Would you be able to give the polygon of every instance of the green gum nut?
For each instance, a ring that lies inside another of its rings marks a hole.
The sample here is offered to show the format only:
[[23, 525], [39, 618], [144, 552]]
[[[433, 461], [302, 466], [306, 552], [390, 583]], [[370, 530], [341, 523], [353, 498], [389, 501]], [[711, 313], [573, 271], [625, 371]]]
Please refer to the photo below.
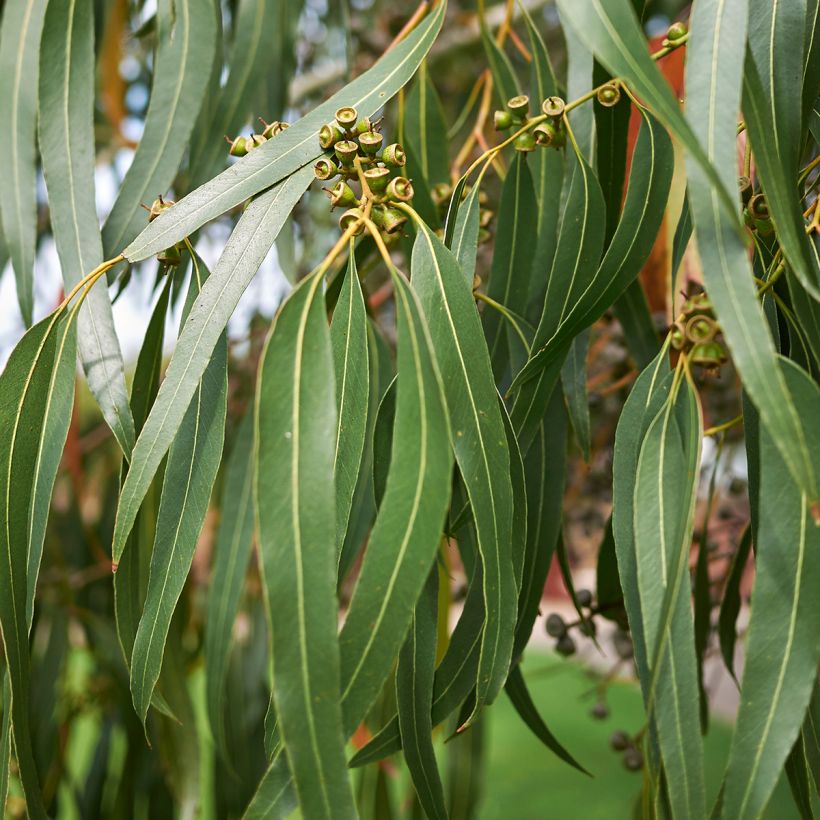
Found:
[[329, 192], [332, 208], [339, 207], [351, 207], [358, 204], [357, 198], [351, 187], [345, 182], [340, 180]]
[[537, 145], [544, 147], [552, 145], [556, 138], [558, 130], [551, 122], [542, 122], [533, 129], [533, 135]]
[[383, 135], [374, 131], [366, 131], [359, 136], [358, 140], [363, 152], [369, 156], [375, 156], [381, 148], [383, 141]]
[[529, 97], [526, 95], [517, 95], [507, 101], [506, 105], [508, 110], [514, 118], [525, 119], [529, 111]]
[[289, 127], [289, 123], [284, 123], [277, 120], [270, 123], [268, 123], [259, 118], [262, 123], [265, 127], [261, 135], [267, 139], [269, 139], [276, 136]]
[[[363, 212], [359, 208], [355, 207], [347, 210], [340, 216], [339, 223], [340, 227], [343, 232], [347, 230], [358, 221], [364, 218]], [[354, 232], [354, 235], [360, 235], [364, 230], [364, 223], [361, 221]]]
[[321, 126], [319, 133], [319, 139], [320, 147], [326, 150], [334, 146], [336, 142], [342, 140], [344, 135], [339, 127], [334, 123], [329, 123]]
[[541, 107], [544, 114], [551, 117], [556, 118], [561, 117], [565, 110], [566, 105], [564, 100], [560, 97], [556, 96], [551, 96], [544, 100]]
[[335, 118], [340, 127], [346, 130], [351, 130], [357, 124], [358, 116], [356, 109], [350, 106], [346, 106], [338, 109], [335, 114]]
[[325, 157], [317, 161], [314, 167], [314, 173], [316, 178], [320, 180], [327, 180], [337, 175], [338, 173], [338, 168], [332, 159]]
[[691, 317], [687, 322], [685, 328], [685, 336], [694, 343], [698, 343], [710, 341], [717, 335], [717, 326], [714, 320], [707, 316], [700, 315]]
[[248, 152], [258, 147], [267, 141], [265, 137], [260, 134], [251, 134], [246, 140], [246, 145]]
[[161, 195], [153, 201], [148, 211], [148, 221], [151, 222], [165, 210], [171, 207], [175, 204], [173, 200], [165, 200]]
[[534, 150], [536, 146], [536, 141], [534, 136], [528, 131], [517, 136], [513, 142], [513, 146], [516, 151], [523, 152], [530, 152]]
[[387, 186], [387, 194], [389, 198], [404, 202], [408, 202], [413, 199], [414, 192], [412, 184], [410, 180], [402, 176], [399, 176], [392, 179]]
[[765, 196], [762, 194], [756, 194], [750, 198], [748, 207], [755, 220], [765, 220], [769, 218], [770, 214], [767, 202]]
[[754, 227], [758, 234], [764, 237], [770, 237], [774, 232], [774, 227], [771, 219], [754, 219]]
[[159, 263], [171, 266], [175, 266], [181, 263], [181, 254], [178, 245], [174, 245], [157, 254], [157, 259]]
[[431, 190], [431, 196], [435, 204], [441, 204], [449, 200], [452, 192], [451, 186], [446, 183], [436, 183]]
[[366, 117], [358, 121], [353, 129], [355, 133], [360, 134], [370, 131], [374, 130], [370, 118]]
[[502, 131], [507, 130], [512, 127], [514, 121], [512, 114], [508, 111], [497, 110], [494, 113], [493, 123], [494, 121], [494, 127], [496, 131]]
[[615, 83], [607, 83], [607, 84], [598, 89], [596, 96], [599, 103], [600, 104], [605, 107], [614, 107], [621, 100], [621, 94], [619, 86]]
[[386, 189], [391, 176], [390, 170], [382, 165], [367, 169], [364, 173], [364, 177], [372, 193], [377, 194], [383, 193]]
[[401, 145], [396, 142], [385, 147], [382, 153], [382, 160], [388, 165], [395, 167], [403, 167], [406, 163], [406, 155]]
[[671, 343], [673, 348], [677, 350], [682, 350], [686, 340], [684, 333], [679, 326], [674, 325], [671, 331]]
[[677, 44], [685, 37], [688, 32], [687, 26], [682, 22], [676, 22], [671, 25], [667, 31], [666, 40], [671, 44]]
[[695, 364], [711, 368], [720, 367], [726, 360], [726, 355], [721, 345], [717, 342], [713, 340], [694, 345], [689, 355], [690, 360]]
[[749, 177], [745, 175], [738, 177], [738, 186], [743, 204], [747, 205], [753, 194], [753, 189], [751, 181]]
[[376, 225], [390, 235], [397, 233], [407, 221], [406, 215], [398, 209], [390, 206], [377, 205], [372, 209], [373, 219]]
[[356, 142], [349, 140], [343, 140], [336, 143], [334, 147], [336, 154], [342, 165], [350, 167], [354, 164], [355, 157], [358, 155], [359, 146]]
[[248, 150], [245, 137], [241, 135], [232, 140], [226, 136], [226, 140], [230, 143], [229, 156], [242, 157], [247, 154]]

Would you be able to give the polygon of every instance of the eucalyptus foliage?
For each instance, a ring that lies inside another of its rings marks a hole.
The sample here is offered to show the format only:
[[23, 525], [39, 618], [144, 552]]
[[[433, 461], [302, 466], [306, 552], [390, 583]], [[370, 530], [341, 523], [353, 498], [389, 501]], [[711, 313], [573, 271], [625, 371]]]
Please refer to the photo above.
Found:
[[[510, 4], [498, 33], [479, 2], [480, 77], [457, 120], [439, 98], [435, 60], [455, 16], [445, 0], [421, 4], [378, 58], [335, 91], [325, 81], [316, 105], [284, 123], [302, 4], [283, 0], [158, 0], [156, 10], [117, 0], [5, 0], [0, 34], [1, 261], [10, 260], [25, 331], [0, 374], [0, 626], [3, 646], [0, 805], [30, 816], [194, 816], [205, 799], [216, 816], [335, 818], [403, 816], [391, 798], [384, 758], [401, 751], [413, 789], [413, 816], [468, 818], [477, 812], [483, 717], [503, 692], [546, 751], [584, 773], [570, 737], [557, 737], [538, 712], [521, 667], [553, 558], [560, 567], [587, 638], [604, 619], [617, 622], [640, 681], [647, 726], [634, 736], [612, 736], [628, 768], [644, 770], [637, 810], [643, 817], [759, 819], [784, 774], [802, 817], [815, 817], [820, 786], [818, 666], [820, 651], [820, 41], [817, 0], [697, 0], [652, 53], [642, 26], [640, 0], [557, 0], [569, 65], [558, 73], [537, 17]], [[596, 445], [590, 424], [587, 363], [594, 325], [613, 314], [621, 321], [636, 375], [612, 431], [612, 513], [600, 546], [596, 595], [573, 589], [562, 525], [568, 446], [574, 439], [587, 461]], [[743, 430], [748, 462], [750, 519], [719, 588], [710, 584], [706, 539], [695, 528], [704, 440]], [[107, 105], [121, 34], [131, 25], [150, 58], [150, 95], [141, 136], [105, 223], [97, 218], [94, 178], [116, 124]], [[672, 282], [688, 247], [700, 260], [703, 287], [673, 297], [671, 320], [658, 332], [638, 279], [666, 225], [678, 144], [686, 190], [672, 253]], [[713, 645], [741, 690], [739, 711], [720, 794], [706, 791], [703, 733], [709, 728], [703, 664]], [[227, 322], [275, 243], [292, 287], [257, 346], [252, 322], [248, 357], [232, 354]], [[144, 277], [155, 277], [156, 300], [133, 375], [127, 376], [111, 302]], [[323, 258], [307, 273], [292, 262], [292, 221], [316, 177], [341, 213], [339, 224], [318, 221]], [[33, 322], [38, 235], [54, 236], [66, 296], [53, 312]], [[112, 441], [83, 460], [73, 415], [77, 360]], [[704, 393], [720, 371], [739, 377], [743, 416], [704, 430]], [[743, 572], [750, 560], [756, 572], [745, 641], [737, 640]], [[200, 256], [215, 219], [232, 229], [211, 271]], [[682, 105], [658, 66], [684, 52], [686, 63]], [[562, 655], [576, 651], [569, 625], [553, 614], [545, 624]], [[182, 320], [172, 355], [163, 371], [168, 315], [176, 307]], [[47, 227], [37, 224], [38, 172], [47, 190]], [[88, 497], [106, 512], [89, 525]], [[744, 672], [735, 671], [735, 649], [745, 645]]]

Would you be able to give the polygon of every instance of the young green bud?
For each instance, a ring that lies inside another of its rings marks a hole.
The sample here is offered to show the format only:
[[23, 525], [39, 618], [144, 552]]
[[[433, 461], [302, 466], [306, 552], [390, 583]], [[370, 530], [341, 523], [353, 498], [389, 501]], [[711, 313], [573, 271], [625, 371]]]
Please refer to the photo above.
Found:
[[526, 118], [529, 111], [529, 97], [526, 95], [517, 95], [507, 101], [506, 105], [509, 112], [516, 118], [521, 119]]
[[535, 137], [529, 132], [524, 132], [516, 137], [513, 142], [513, 146], [516, 151], [523, 152], [530, 152], [534, 150], [536, 145]]
[[348, 130], [352, 129], [355, 126], [358, 119], [358, 115], [355, 108], [347, 106], [338, 109], [335, 114], [336, 121], [343, 129]]
[[316, 178], [320, 180], [327, 180], [337, 175], [339, 172], [338, 166], [330, 158], [324, 157], [317, 161], [314, 167], [314, 173]]
[[610, 82], [598, 89], [597, 94], [597, 99], [600, 104], [605, 107], [613, 107], [618, 104], [621, 98], [621, 92], [618, 84], [614, 82]]
[[238, 157], [242, 157], [247, 154], [248, 150], [245, 137], [241, 135], [232, 140], [226, 136], [225, 139], [230, 144], [229, 155], [231, 156]]
[[354, 235], [359, 235], [363, 232], [365, 228], [363, 220], [364, 214], [358, 207], [349, 209], [342, 214], [339, 220], [340, 227], [343, 232], [358, 222], [359, 223], [354, 232]]
[[555, 118], [561, 117], [563, 115], [566, 105], [564, 100], [557, 96], [552, 96], [542, 101], [542, 112], [546, 115]]
[[373, 131], [365, 131], [358, 138], [362, 150], [366, 155], [373, 156], [380, 150], [383, 142], [383, 134]]
[[494, 127], [496, 131], [502, 131], [507, 130], [512, 127], [514, 121], [512, 114], [508, 111], [497, 110], [494, 113], [493, 123], [494, 121]]
[[333, 147], [336, 143], [344, 138], [343, 133], [336, 123], [329, 123], [322, 126], [319, 132], [319, 139], [320, 147], [325, 150]]
[[384, 148], [381, 158], [386, 164], [395, 167], [403, 167], [406, 163], [406, 155], [401, 145], [397, 143], [393, 143]]
[[408, 202], [413, 198], [414, 192], [411, 181], [403, 176], [399, 176], [391, 179], [387, 187], [387, 194], [389, 198], [404, 202]]
[[398, 209], [393, 207], [381, 205], [377, 205], [372, 209], [373, 221], [389, 235], [397, 233], [407, 221], [406, 215]]
[[359, 147], [356, 142], [349, 140], [343, 140], [336, 143], [334, 147], [335, 152], [342, 166], [349, 167], [353, 166], [355, 158], [358, 155]]
[[339, 207], [351, 207], [358, 204], [358, 199], [352, 189], [345, 181], [341, 180], [331, 189], [325, 189], [330, 197], [332, 208]]

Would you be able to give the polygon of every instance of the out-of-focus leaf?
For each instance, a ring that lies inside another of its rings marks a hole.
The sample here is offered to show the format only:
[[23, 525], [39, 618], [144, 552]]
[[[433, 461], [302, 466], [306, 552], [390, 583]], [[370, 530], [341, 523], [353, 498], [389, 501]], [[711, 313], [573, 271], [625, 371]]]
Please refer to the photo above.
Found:
[[[567, 25], [560, 7], [558, 9], [567, 49], [567, 83], [566, 96], [568, 100], [576, 99], [591, 90], [594, 59], [592, 54], [584, 42], [576, 34], [571, 26]], [[594, 111], [592, 105], [582, 105], [574, 108], [567, 115], [579, 149], [584, 158], [590, 165], [594, 166], [595, 144], [596, 140]]]
[[[103, 260], [99, 224], [96, 212], [94, 182], [94, 4], [88, 0], [49, 3], [42, 37], [40, 87], [39, 143], [49, 200], [50, 221], [58, 252], [65, 290], [70, 291], [84, 275], [98, 266]], [[128, 402], [121, 349], [114, 327], [110, 301], [104, 279], [91, 289], [80, 310], [78, 321], [78, 346], [89, 386], [125, 456], [129, 458], [135, 442], [134, 425]]]
[[[815, 686], [818, 658], [817, 636], [820, 632], [820, 600], [814, 592], [820, 583], [820, 530], [811, 520], [806, 494], [795, 483], [767, 428], [760, 426], [760, 510], [756, 541], [755, 564], [756, 570], [747, 643], [746, 663], [741, 684], [741, 701], [727, 769], [721, 817], [741, 820], [760, 816], [770, 798], [802, 723]], [[803, 391], [803, 373], [787, 359], [778, 360], [788, 387], [794, 392]], [[814, 429], [812, 453], [817, 454], [818, 438]], [[815, 402], [812, 417], [820, 415], [820, 402]]]
[[337, 422], [334, 451], [334, 469], [336, 504], [337, 534], [336, 541], [340, 554], [346, 533], [363, 454], [368, 417], [369, 385], [368, 325], [366, 310], [351, 242], [348, 270], [334, 311], [330, 329], [334, 364], [337, 408]]
[[688, 191], [684, 196], [682, 210], [676, 228], [673, 244], [671, 274], [674, 283], [685, 253], [691, 239], [693, 228], [691, 212], [689, 204]]
[[640, 281], [635, 279], [624, 291], [614, 304], [614, 312], [621, 325], [629, 353], [639, 368], [647, 367], [660, 350], [660, 341], [650, 310], [647, 298]]
[[510, 551], [516, 590], [520, 598], [522, 587], [524, 564], [526, 555], [528, 518], [526, 484], [523, 460], [507, 410], [502, 398], [499, 394], [498, 402], [502, 412], [502, 416], [510, 457], [510, 476], [512, 488], [513, 508]]
[[121, 492], [114, 532], [112, 551], [114, 561], [119, 562], [138, 509], [164, 456], [173, 440], [221, 335], [236, 305], [267, 254], [287, 217], [313, 177], [312, 168], [305, 168], [256, 199], [245, 211], [234, 230], [212, 274], [205, 283], [184, 325], [158, 395], [135, 446], [131, 465]]
[[447, 745], [447, 803], [450, 820], [471, 820], [476, 814], [476, 809], [482, 797], [483, 785], [486, 781], [483, 758], [486, 740], [483, 721], [478, 721], [470, 730], [455, 737]]
[[123, 253], [132, 262], [146, 258], [181, 240], [206, 222], [264, 190], [277, 184], [321, 155], [317, 134], [322, 125], [333, 118], [334, 113], [340, 106], [353, 106], [361, 116], [369, 116], [382, 106], [410, 79], [434, 41], [442, 24], [447, 4], [443, 1], [411, 34], [392, 49], [369, 70], [279, 135], [263, 144], [213, 179], [194, 191], [154, 220]]
[[518, 80], [509, 59], [502, 48], [498, 46], [490, 31], [487, 27], [482, 17], [481, 22], [481, 39], [494, 84], [495, 99], [501, 108], [505, 110], [507, 101], [521, 93]]
[[743, 111], [756, 166], [784, 256], [803, 286], [816, 299], [820, 299], [820, 268], [805, 231], [802, 210], [796, 184], [801, 141], [803, 54], [802, 44], [806, 22], [806, 2], [773, 3], [768, 0], [749, 0], [749, 24], [748, 43], [743, 76]]
[[301, 282], [280, 310], [272, 326], [260, 364], [256, 403], [256, 446], [254, 492], [262, 571], [268, 604], [274, 670], [274, 695], [279, 727], [303, 812], [308, 816], [345, 817], [356, 815], [346, 769], [339, 688], [339, 644], [336, 634], [336, 527], [332, 456], [336, 421], [336, 406], [330, 333], [325, 316], [321, 271]]
[[[145, 220], [141, 204], [148, 204], [170, 187], [176, 174], [205, 94], [216, 50], [216, 10], [214, 0], [158, 0], [156, 20], [157, 43], [151, 92], [141, 139], [103, 229], [103, 243], [107, 256], [117, 254], [140, 233]], [[220, 139], [211, 133], [212, 140]]]
[[751, 527], [747, 527], [734, 553], [724, 589], [719, 615], [718, 629], [721, 653], [725, 664], [732, 677], [736, 679], [734, 667], [734, 654], [737, 635], [736, 630], [736, 624], [741, 605], [740, 586], [744, 571], [746, 567], [752, 543], [752, 532]]
[[[499, 206], [491, 272], [486, 294], [517, 315], [523, 315], [526, 311], [530, 293], [530, 277], [532, 269], [532, 256], [531, 241], [536, 232], [537, 206], [531, 174], [523, 153], [518, 152], [511, 168], [504, 181]], [[514, 373], [526, 357], [519, 339], [512, 328], [503, 326], [504, 319], [497, 310], [486, 308], [483, 321], [494, 374], [497, 381], [501, 381], [511, 366]]]
[[529, 692], [519, 665], [515, 665], [511, 671], [505, 686], [505, 691], [519, 716], [538, 739], [559, 758], [571, 766], [587, 775], [591, 776], [589, 772], [580, 764], [574, 758], [555, 737], [543, 721]]
[[688, 580], [688, 566], [700, 455], [701, 429], [700, 414], [695, 395], [684, 379], [677, 391], [660, 409], [650, 424], [640, 448], [634, 487], [634, 544], [637, 581], [650, 676], [642, 684], [657, 730], [665, 781], [673, 816], [689, 818], [702, 817], [706, 815], [697, 668]]
[[11, 693], [5, 668], [2, 675], [3, 683], [2, 724], [0, 724], [0, 806], [5, 807], [8, 793], [9, 767], [11, 756]]
[[[711, 179], [707, 179], [698, 164], [689, 166], [690, 201], [706, 289], [713, 304], [736, 368], [745, 388], [760, 414], [762, 424], [774, 438], [793, 475], [812, 503], [820, 498], [818, 476], [819, 462], [813, 462], [807, 446], [804, 418], [796, 406], [797, 398], [788, 388], [776, 358], [774, 346], [758, 298], [745, 244], [735, 231], [732, 220], [718, 201]], [[728, 7], [712, 2], [698, 6], [693, 15], [686, 80], [687, 94], [700, 101], [700, 112], [689, 115], [697, 137], [707, 148], [709, 159], [719, 171], [725, 189], [735, 184], [736, 150], [735, 144], [736, 112], [739, 103], [747, 4], [744, 0], [737, 0]], [[819, 396], [817, 384], [804, 377], [801, 391], [807, 396]], [[733, 211], [739, 212], [736, 196]], [[701, 70], [700, 66], [711, 66], [709, 71]]]
[[584, 461], [588, 462], [590, 457], [591, 439], [589, 409], [587, 389], [587, 372], [586, 361], [589, 345], [590, 330], [584, 330], [573, 340], [561, 370], [561, 380], [569, 417], [575, 436], [576, 441], [581, 451]]
[[803, 733], [801, 730], [786, 761], [785, 770], [793, 798], [803, 820], [814, 820], [812, 787], [808, 767]]
[[816, 792], [820, 797], [820, 683], [816, 680], [804, 722], [803, 729], [807, 762], [813, 778]]
[[623, 604], [623, 594], [620, 582], [614, 536], [612, 528], [612, 520], [611, 516], [607, 523], [600, 546], [596, 568], [596, 594], [598, 606], [604, 618], [613, 619]]
[[513, 498], [510, 480], [511, 459], [487, 351], [470, 289], [453, 255], [426, 226], [421, 226], [413, 249], [412, 282], [428, 324], [440, 367], [452, 428], [452, 443], [472, 508], [483, 572], [482, 580], [486, 620], [483, 633], [477, 687], [477, 709], [493, 700], [501, 690], [509, 668], [516, 611], [516, 590], [510, 546], [513, 532]]
[[253, 542], [253, 506], [252, 491], [253, 469], [253, 413], [248, 411], [239, 426], [235, 441], [227, 463], [222, 494], [220, 521], [214, 546], [214, 556], [205, 622], [204, 652], [205, 656], [208, 715], [211, 729], [220, 753], [226, 754], [224, 715], [225, 686], [234, 624], [239, 606]]
[[29, 715], [30, 703], [29, 631], [46, 518], [55, 475], [67, 433], [73, 395], [76, 348], [75, 325], [77, 305], [71, 309], [46, 318], [32, 327], [14, 349], [0, 378], [0, 522], [0, 552], [4, 557], [0, 564], [0, 617], [11, 698], [12, 725], [19, 771], [30, 815], [40, 818], [45, 816], [32, 749]]
[[437, 635], [437, 622], [438, 570], [435, 566], [416, 605], [408, 636], [399, 656], [396, 677], [396, 699], [403, 752], [416, 793], [427, 816], [433, 820], [447, 819], [447, 812], [432, 739], [431, 710]]
[[[146, 597], [131, 656], [131, 689], [135, 708], [143, 723], [162, 667], [166, 640], [174, 611], [189, 571], [222, 455], [225, 425], [227, 393], [227, 339], [222, 336], [196, 390], [169, 451], [156, 525]], [[188, 315], [208, 275], [203, 263], [194, 255], [191, 282], [183, 316]]]
[[36, 180], [36, 127], [38, 104], [38, 83], [41, 39], [47, 0], [9, 0], [4, 5], [0, 35], [0, 122], [5, 123], [0, 130], [0, 153], [4, 158], [7, 170], [4, 183], [0, 188], [0, 209], [4, 234], [15, 275], [18, 301], [25, 325], [31, 325], [33, 306], [33, 273], [36, 251], [37, 229]]

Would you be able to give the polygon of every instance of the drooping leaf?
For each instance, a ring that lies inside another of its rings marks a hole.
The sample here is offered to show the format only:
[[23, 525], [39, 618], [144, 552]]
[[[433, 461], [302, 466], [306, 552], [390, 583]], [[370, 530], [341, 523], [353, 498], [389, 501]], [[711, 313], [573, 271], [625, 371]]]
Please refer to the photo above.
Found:
[[37, 228], [36, 195], [36, 127], [38, 103], [38, 82], [41, 39], [47, 0], [9, 0], [4, 6], [0, 31], [0, 120], [5, 124], [0, 130], [0, 153], [6, 162], [7, 174], [0, 191], [0, 210], [5, 241], [15, 274], [17, 297], [24, 323], [31, 326], [33, 306], [33, 273], [36, 251]]
[[736, 679], [734, 667], [734, 654], [737, 635], [736, 628], [737, 619], [741, 606], [740, 585], [748, 560], [752, 544], [752, 527], [747, 527], [733, 555], [723, 594], [719, 615], [718, 628], [721, 652], [724, 662], [732, 677]]
[[140, 233], [146, 218], [140, 204], [149, 204], [158, 196], [166, 193], [173, 181], [184, 153], [206, 91], [216, 50], [216, 5], [213, 0], [159, 0], [156, 15], [157, 48], [155, 53], [152, 86], [142, 136], [103, 229], [103, 244], [107, 256], [116, 255]]
[[438, 570], [435, 566], [416, 605], [408, 636], [399, 656], [396, 677], [396, 697], [399, 724], [405, 760], [418, 798], [428, 818], [432, 820], [446, 820], [448, 815], [444, 802], [444, 795], [433, 746], [431, 712], [437, 633]]
[[253, 416], [249, 411], [240, 423], [233, 447], [227, 462], [220, 509], [220, 520], [214, 547], [214, 557], [205, 622], [204, 651], [205, 656], [208, 715], [211, 729], [221, 753], [226, 753], [224, 718], [224, 705], [225, 688], [234, 622], [238, 611], [253, 542], [252, 458], [253, 442]]
[[254, 491], [260, 558], [271, 631], [275, 700], [278, 723], [302, 809], [307, 816], [354, 817], [353, 799], [346, 770], [339, 689], [339, 644], [336, 634], [336, 526], [332, 458], [336, 413], [332, 353], [321, 288], [322, 278], [320, 271], [303, 280], [281, 308], [273, 324], [260, 364], [256, 403], [256, 445]]
[[333, 118], [334, 113], [340, 106], [353, 106], [361, 116], [369, 116], [382, 106], [410, 79], [435, 39], [442, 24], [447, 4], [443, 1], [411, 34], [392, 49], [370, 69], [285, 131], [257, 148], [232, 166], [194, 191], [154, 220], [123, 253], [132, 262], [146, 258], [181, 240], [206, 222], [264, 190], [277, 184], [321, 155], [317, 134], [322, 125]]
[[334, 451], [334, 473], [336, 493], [337, 543], [340, 553], [344, 541], [363, 455], [368, 416], [369, 382], [368, 328], [366, 310], [353, 251], [351, 244], [347, 273], [333, 315], [330, 332], [334, 363], [337, 409], [337, 422]]
[[510, 479], [511, 459], [487, 351], [470, 289], [453, 255], [426, 226], [421, 226], [413, 249], [412, 281], [428, 324], [440, 367], [452, 426], [452, 443], [472, 508], [483, 572], [482, 578], [485, 609], [487, 616], [482, 639], [477, 688], [477, 709], [493, 700], [503, 685], [510, 662], [516, 606], [515, 582], [511, 551], [513, 500]]
[[[813, 502], [819, 498], [818, 463], [813, 463], [806, 444], [807, 430], [796, 405], [797, 399], [788, 388], [776, 358], [775, 350], [757, 294], [745, 244], [735, 231], [732, 220], [718, 201], [711, 179], [705, 177], [700, 165], [692, 163], [689, 167], [689, 196], [706, 289], [713, 304], [734, 363], [745, 388], [760, 414], [762, 424], [774, 438], [795, 479]], [[687, 94], [700, 101], [701, 113], [689, 115], [695, 132], [728, 190], [735, 183], [736, 144], [736, 112], [739, 103], [747, 4], [746, 0], [736, 0], [728, 6], [712, 2], [700, 5], [693, 16], [686, 81]], [[807, 396], [820, 394], [817, 384], [804, 377], [802, 389]], [[712, 66], [708, 73], [695, 70], [694, 65]], [[736, 196], [733, 211], [739, 212]]]
[[798, 736], [786, 761], [785, 768], [793, 799], [803, 820], [814, 820], [812, 786], [808, 768], [804, 738], [802, 730]]
[[4, 666], [2, 675], [3, 683], [2, 722], [0, 726], [0, 805], [5, 807], [8, 794], [9, 770], [11, 755], [11, 692]]
[[503, 50], [496, 42], [482, 17], [480, 21], [482, 43], [493, 80], [495, 100], [502, 109], [506, 108], [506, 102], [521, 93], [518, 80], [509, 59]]
[[[560, 5], [558, 11], [567, 48], [567, 83], [566, 95], [569, 100], [577, 99], [591, 90], [594, 63], [593, 56], [586, 44], [567, 23]], [[596, 140], [594, 110], [590, 104], [576, 107], [567, 114], [577, 145], [586, 162], [594, 167], [595, 147]]]
[[313, 177], [312, 169], [305, 168], [256, 199], [245, 211], [233, 232], [212, 274], [205, 283], [185, 323], [158, 395], [136, 444], [130, 468], [121, 492], [113, 540], [112, 553], [115, 562], [119, 562], [138, 509], [165, 454], [174, 438], [219, 339], [236, 305], [270, 249], [288, 215]]
[[[755, 561], [756, 570], [747, 643], [746, 663], [741, 684], [741, 701], [727, 769], [721, 817], [742, 819], [760, 816], [770, 798], [787, 757], [800, 730], [814, 688], [818, 661], [817, 635], [820, 631], [820, 601], [814, 593], [820, 582], [820, 530], [811, 520], [806, 494], [796, 484], [767, 428], [760, 426], [760, 511], [757, 531]], [[792, 392], [803, 391], [803, 373], [787, 359], [778, 360], [784, 377]], [[815, 429], [812, 433], [813, 455], [820, 444]], [[813, 418], [820, 412], [820, 403], [814, 402]]]
[[[97, 267], [103, 260], [99, 223], [96, 212], [94, 177], [94, 5], [88, 0], [49, 3], [43, 31], [41, 54], [39, 140], [44, 176], [49, 196], [50, 221], [58, 252], [65, 291], [70, 291], [84, 275]], [[128, 402], [121, 349], [114, 327], [110, 301], [104, 279], [91, 289], [80, 310], [78, 321], [78, 346], [88, 384], [125, 456], [129, 458], [135, 442], [134, 425]]]
[[[130, 683], [135, 708], [143, 724], [162, 668], [166, 641], [172, 617], [189, 571], [222, 455], [225, 425], [227, 393], [227, 341], [224, 335], [219, 341], [185, 414], [169, 452], [158, 512], [145, 602], [138, 626], [131, 658]], [[183, 316], [188, 315], [208, 275], [205, 265], [194, 255], [192, 276]]]
[[573, 340], [561, 370], [561, 380], [569, 417], [577, 443], [586, 462], [590, 459], [591, 440], [589, 407], [587, 389], [587, 370], [586, 363], [589, 347], [589, 330], [584, 330]]

